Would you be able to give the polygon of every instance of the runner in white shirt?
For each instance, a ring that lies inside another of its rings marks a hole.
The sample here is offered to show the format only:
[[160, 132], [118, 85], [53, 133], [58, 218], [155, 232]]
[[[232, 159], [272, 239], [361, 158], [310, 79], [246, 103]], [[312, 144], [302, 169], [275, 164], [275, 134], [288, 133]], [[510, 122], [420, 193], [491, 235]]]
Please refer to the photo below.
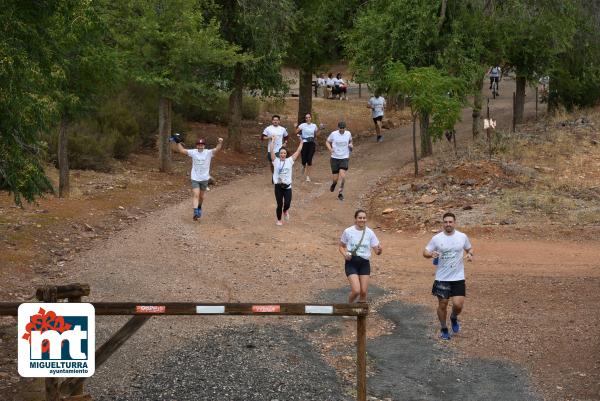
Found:
[[330, 192], [334, 191], [338, 181], [338, 176], [340, 181], [340, 187], [338, 195], [338, 199], [342, 201], [344, 200], [343, 189], [344, 191], [345, 178], [349, 165], [349, 155], [353, 148], [351, 133], [345, 129], [347, 124], [343, 121], [338, 122], [338, 130], [331, 133], [327, 139], [326, 145], [331, 154], [330, 164], [332, 173], [332, 183], [330, 187]]
[[348, 303], [353, 303], [359, 296], [359, 302], [367, 302], [367, 297], [370, 272], [370, 268], [371, 250], [377, 255], [382, 254], [382, 247], [374, 232], [366, 226], [367, 216], [364, 210], [359, 209], [355, 213], [355, 224], [345, 229], [341, 237], [338, 250], [344, 258], [345, 262], [345, 272], [351, 287], [351, 291], [348, 299]]
[[223, 138], [218, 138], [218, 144], [214, 149], [210, 150], [205, 149], [205, 140], [199, 137], [196, 141], [196, 149], [185, 149], [182, 144], [182, 140], [179, 134], [175, 134], [169, 140], [175, 145], [174, 150], [180, 153], [188, 156], [192, 158], [191, 180], [192, 188], [192, 198], [194, 210], [193, 219], [195, 221], [199, 220], [202, 215], [202, 206], [205, 193], [207, 189], [210, 178], [210, 166], [213, 156], [222, 148]]
[[276, 225], [280, 226], [283, 225], [282, 218], [282, 213], [285, 220], [289, 222], [289, 209], [291, 205], [292, 195], [292, 190], [291, 186], [292, 182], [293, 164], [300, 154], [304, 143], [300, 140], [299, 146], [294, 154], [287, 158], [287, 149], [284, 147], [280, 147], [278, 156], [275, 155], [274, 144], [271, 144], [270, 152], [273, 162], [274, 171], [272, 177], [274, 185], [274, 192], [277, 205], [276, 212], [277, 220]]
[[288, 133], [285, 127], [280, 125], [280, 115], [272, 115], [272, 124], [265, 128], [261, 136], [261, 140], [268, 139], [267, 154], [267, 160], [269, 161], [271, 172], [273, 172], [272, 159], [270, 154], [271, 144], [274, 144], [274, 148], [276, 156], [278, 156], [279, 149], [287, 143], [287, 139]]
[[438, 306], [437, 313], [441, 326], [440, 338], [447, 340], [451, 338], [447, 326], [447, 309], [450, 298], [452, 302], [452, 312], [450, 316], [452, 331], [457, 334], [460, 330], [458, 316], [463, 309], [466, 292], [463, 257], [465, 251], [467, 261], [472, 261], [473, 256], [472, 247], [467, 235], [455, 229], [455, 217], [453, 213], [448, 212], [443, 215], [443, 231], [435, 235], [428, 244], [423, 253], [424, 258], [434, 258], [433, 264], [437, 266], [435, 279], [432, 290], [432, 294], [438, 297]]
[[304, 122], [297, 126], [296, 133], [300, 138], [303, 143], [303, 146], [301, 156], [303, 172], [306, 177], [306, 181], [310, 183], [310, 171], [312, 167], [312, 161], [316, 148], [316, 142], [318, 131], [319, 130], [316, 124], [312, 123], [312, 117], [311, 113], [307, 113], [304, 118]]
[[372, 110], [372, 118], [375, 125], [376, 132], [377, 136], [377, 142], [381, 142], [383, 140], [383, 136], [381, 134], [381, 124], [384, 116], [384, 112], [386, 104], [385, 99], [377, 92], [375, 92], [374, 96], [369, 99], [367, 107]]

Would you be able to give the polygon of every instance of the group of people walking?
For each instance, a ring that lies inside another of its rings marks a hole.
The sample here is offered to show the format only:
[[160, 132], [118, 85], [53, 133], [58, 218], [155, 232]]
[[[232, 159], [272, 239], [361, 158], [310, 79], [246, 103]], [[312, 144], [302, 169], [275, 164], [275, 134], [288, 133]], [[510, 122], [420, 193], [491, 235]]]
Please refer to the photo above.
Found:
[[[443, 217], [443, 230], [432, 238], [423, 251], [424, 258], [432, 258], [436, 267], [436, 275], [431, 293], [439, 299], [437, 312], [440, 322], [440, 337], [448, 341], [451, 337], [447, 324], [447, 310], [450, 299], [452, 303], [450, 318], [452, 333], [460, 332], [458, 317], [462, 310], [466, 293], [463, 258], [465, 251], [467, 260], [472, 260], [473, 252], [469, 239], [465, 234], [455, 229], [455, 215], [447, 212]], [[311, 182], [310, 176], [319, 128], [312, 120], [312, 115], [308, 112], [301, 123], [297, 125], [295, 132], [299, 139], [294, 154], [287, 149], [288, 135], [286, 128], [280, 125], [280, 116], [273, 115], [269, 126], [262, 131], [261, 140], [268, 140], [267, 153], [276, 203], [276, 225], [281, 226], [290, 219], [292, 196], [293, 167], [297, 159], [301, 157], [302, 169], [306, 182]], [[348, 303], [367, 301], [370, 272], [370, 261], [373, 254], [381, 255], [383, 248], [374, 231], [367, 227], [367, 212], [359, 208], [354, 215], [354, 224], [343, 231], [339, 241], [339, 252], [343, 258], [345, 271], [350, 287]], [[211, 160], [222, 147], [223, 139], [219, 137], [217, 146], [213, 149], [205, 149], [205, 142], [202, 138], [196, 139], [196, 149], [184, 149], [180, 135], [176, 134], [170, 138], [176, 151], [192, 158], [191, 180], [192, 190], [193, 220], [197, 222], [202, 216], [202, 206], [210, 175]], [[353, 149], [352, 136], [344, 121], [338, 121], [337, 130], [330, 133], [325, 143], [330, 155], [330, 165], [332, 177], [330, 192], [338, 190], [337, 199], [344, 201], [344, 188], [351, 153]], [[367, 107], [372, 110], [372, 117], [376, 126], [377, 142], [381, 142], [381, 122], [386, 101], [377, 93], [369, 101]]]

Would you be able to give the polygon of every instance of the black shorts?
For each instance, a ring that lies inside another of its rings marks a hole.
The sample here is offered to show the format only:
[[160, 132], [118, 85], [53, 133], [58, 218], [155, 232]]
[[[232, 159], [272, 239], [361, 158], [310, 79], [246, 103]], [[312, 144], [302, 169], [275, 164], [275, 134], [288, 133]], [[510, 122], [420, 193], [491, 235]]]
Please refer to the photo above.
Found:
[[301, 152], [302, 164], [303, 166], [307, 165], [312, 166], [312, 160], [315, 153], [316, 145], [317, 144], [313, 141], [309, 142], [304, 142], [303, 145]]
[[435, 280], [432, 287], [432, 295], [436, 296], [441, 299], [448, 299], [455, 296], [466, 296], [466, 289], [465, 280], [455, 281], [439, 281]]
[[[267, 152], [267, 160], [272, 163], [271, 157], [271, 153], [269, 152]], [[279, 156], [279, 152], [276, 152], [275, 155], [277, 159]]]
[[357, 256], [352, 256], [350, 261], [345, 260], [345, 272], [347, 276], [354, 274], [361, 275], [370, 275], [370, 261], [361, 257]]
[[347, 172], [349, 165], [349, 160], [348, 158], [344, 159], [340, 159], [330, 158], [330, 163], [332, 174], [338, 174], [340, 170], [346, 170]]
[[381, 116], [375, 117], [374, 116], [373, 121], [376, 125], [377, 121], [382, 121], [383, 119], [383, 115], [379, 115]]

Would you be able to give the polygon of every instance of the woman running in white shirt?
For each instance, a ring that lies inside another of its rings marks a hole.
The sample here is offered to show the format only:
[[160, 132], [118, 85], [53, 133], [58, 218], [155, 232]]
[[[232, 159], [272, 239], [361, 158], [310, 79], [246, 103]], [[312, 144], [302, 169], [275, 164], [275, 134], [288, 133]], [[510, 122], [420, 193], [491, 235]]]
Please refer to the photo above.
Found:
[[374, 232], [366, 226], [367, 219], [367, 215], [364, 210], [360, 209], [355, 212], [355, 224], [345, 229], [341, 237], [339, 245], [339, 252], [344, 257], [345, 263], [345, 272], [351, 287], [351, 291], [348, 298], [348, 303], [353, 303], [358, 296], [359, 302], [366, 302], [367, 298], [370, 270], [371, 249], [377, 255], [382, 254], [382, 247]]
[[316, 141], [318, 132], [318, 128], [316, 124], [312, 123], [312, 118], [311, 113], [307, 113], [304, 118], [304, 122], [298, 125], [296, 132], [303, 144], [301, 155], [302, 164], [303, 168], [303, 172], [306, 177], [306, 181], [310, 183], [310, 172], [312, 165], [312, 161], [316, 148]]
[[292, 190], [291, 185], [292, 181], [293, 165], [295, 161], [299, 156], [304, 142], [300, 141], [299, 146], [295, 153], [287, 158], [287, 150], [284, 146], [279, 149], [279, 156], [275, 157], [274, 142], [270, 144], [270, 152], [274, 171], [273, 172], [274, 193], [277, 205], [276, 212], [277, 220], [276, 225], [280, 226], [283, 225], [282, 218], [282, 213], [285, 220], [289, 222], [289, 209], [291, 205], [292, 195]]

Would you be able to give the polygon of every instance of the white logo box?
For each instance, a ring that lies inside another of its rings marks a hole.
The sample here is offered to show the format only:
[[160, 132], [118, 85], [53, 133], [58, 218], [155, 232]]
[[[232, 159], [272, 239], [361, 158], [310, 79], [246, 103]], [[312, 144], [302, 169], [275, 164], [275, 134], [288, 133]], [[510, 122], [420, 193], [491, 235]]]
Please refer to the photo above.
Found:
[[18, 309], [18, 373], [24, 377], [89, 377], [94, 374], [95, 366], [95, 313], [93, 305], [88, 303], [22, 303]]

